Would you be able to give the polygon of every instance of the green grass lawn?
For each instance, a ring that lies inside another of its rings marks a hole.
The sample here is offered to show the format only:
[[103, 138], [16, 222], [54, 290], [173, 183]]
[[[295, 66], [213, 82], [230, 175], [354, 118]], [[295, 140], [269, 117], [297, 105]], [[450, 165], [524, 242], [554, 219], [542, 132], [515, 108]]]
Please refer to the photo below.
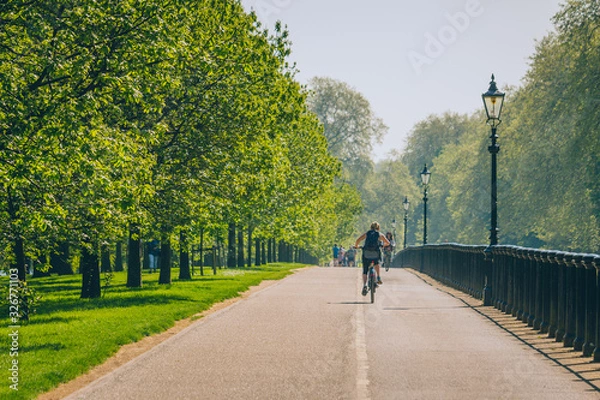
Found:
[[[265, 280], [278, 280], [290, 274], [292, 269], [301, 268], [303, 264], [270, 264], [259, 268], [245, 269], [221, 269], [216, 276], [196, 276], [190, 281], [175, 281], [170, 285], [158, 285], [158, 273], [143, 275], [144, 287], [136, 289], [125, 288], [126, 272], [115, 273], [110, 285], [105, 290], [102, 298], [90, 300], [80, 300], [81, 275], [55, 276], [33, 279], [27, 283], [43, 296], [35, 313], [28, 324], [22, 324], [19, 329], [18, 350], [19, 381], [17, 393], [10, 388], [10, 365], [12, 358], [9, 353], [11, 342], [7, 311], [1, 320], [4, 327], [4, 349], [0, 355], [1, 374], [0, 398], [30, 399], [78, 376], [104, 361], [116, 352], [120, 346], [137, 341], [146, 336], [161, 332], [173, 326], [175, 321], [186, 318], [209, 308], [212, 304], [234, 297]], [[8, 278], [2, 277], [0, 284], [8, 286]], [[172, 276], [178, 276], [178, 270], [174, 269]]]

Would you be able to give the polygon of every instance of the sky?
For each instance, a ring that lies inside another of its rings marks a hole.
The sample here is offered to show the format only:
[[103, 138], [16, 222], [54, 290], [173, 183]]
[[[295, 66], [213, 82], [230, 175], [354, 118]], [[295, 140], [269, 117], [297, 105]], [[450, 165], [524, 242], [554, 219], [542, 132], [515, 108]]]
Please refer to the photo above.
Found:
[[520, 86], [528, 68], [536, 43], [553, 30], [552, 17], [560, 8], [563, 0], [293, 0], [241, 0], [246, 10], [253, 9], [263, 24], [271, 29], [278, 20], [287, 26], [292, 44], [290, 61], [295, 63], [299, 72], [295, 78], [304, 85], [314, 76], [328, 77], [345, 82], [366, 97], [375, 113], [390, 128], [381, 145], [374, 146], [374, 160], [381, 160], [392, 150], [402, 151], [406, 144], [406, 138], [415, 124], [433, 114], [442, 114], [446, 112], [471, 113], [482, 107], [481, 94], [488, 89], [491, 74], [494, 73], [499, 87]]

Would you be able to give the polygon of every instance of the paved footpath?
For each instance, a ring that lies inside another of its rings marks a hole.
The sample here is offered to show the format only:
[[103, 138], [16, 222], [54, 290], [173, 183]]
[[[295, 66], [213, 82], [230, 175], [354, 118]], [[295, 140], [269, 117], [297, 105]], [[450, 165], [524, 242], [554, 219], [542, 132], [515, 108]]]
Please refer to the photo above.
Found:
[[394, 269], [383, 273], [384, 284], [378, 292], [375, 305], [360, 295], [360, 270], [346, 268], [312, 268], [298, 273], [198, 322], [134, 360], [68, 397], [74, 399], [403, 399], [600, 399], [600, 392], [524, 344], [458, 299], [438, 290], [407, 270]]

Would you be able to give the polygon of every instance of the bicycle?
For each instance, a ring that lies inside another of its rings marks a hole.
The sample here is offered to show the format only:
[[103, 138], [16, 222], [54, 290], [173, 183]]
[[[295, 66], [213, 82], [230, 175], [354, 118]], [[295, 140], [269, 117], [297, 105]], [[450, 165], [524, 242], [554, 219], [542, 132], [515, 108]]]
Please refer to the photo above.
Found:
[[368, 290], [370, 293], [370, 297], [372, 305], [373, 304], [375, 300], [375, 295], [377, 287], [378, 287], [376, 274], [374, 266], [375, 266], [375, 262], [371, 261], [368, 273], [368, 279], [367, 284]]
[[386, 250], [384, 250], [384, 259], [383, 264], [384, 262], [385, 271], [388, 273], [391, 262], [391, 253], [393, 252]]
[[[370, 298], [372, 304], [375, 300], [375, 294], [378, 287], [377, 280], [377, 275], [375, 269], [375, 260], [371, 259], [369, 268], [367, 274], [367, 289], [370, 294]], [[359, 247], [364, 251], [365, 251], [363, 247]]]

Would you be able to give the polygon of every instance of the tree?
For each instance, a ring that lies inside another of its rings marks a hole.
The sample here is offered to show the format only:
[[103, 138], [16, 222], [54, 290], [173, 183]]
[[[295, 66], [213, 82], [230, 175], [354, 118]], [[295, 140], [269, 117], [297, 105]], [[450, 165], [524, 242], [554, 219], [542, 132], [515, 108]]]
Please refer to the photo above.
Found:
[[599, 187], [598, 182], [600, 143], [599, 113], [596, 99], [600, 97], [598, 71], [591, 66], [600, 61], [597, 54], [600, 43], [597, 26], [600, 20], [598, 1], [577, 1], [566, 4], [554, 19], [559, 31], [548, 36], [539, 43], [523, 87], [515, 99], [514, 121], [506, 130], [514, 145], [507, 156], [514, 167], [508, 172], [515, 179], [510, 200], [511, 206], [515, 211], [527, 218], [511, 226], [517, 240], [525, 243], [532, 238], [549, 246], [565, 250], [598, 252], [600, 217]]
[[448, 112], [441, 115], [430, 115], [424, 120], [419, 122], [414, 126], [407, 139], [407, 145], [401, 157], [402, 160], [409, 169], [416, 182], [420, 180], [419, 173], [426, 163], [431, 169], [434, 164], [434, 159], [439, 156], [444, 148], [450, 144], [458, 144], [463, 134], [469, 129], [468, 122], [468, 116], [455, 113]]
[[[392, 221], [395, 220], [399, 223], [404, 214], [402, 203], [406, 196], [413, 206], [413, 208], [417, 206], [420, 195], [419, 190], [412, 175], [405, 164], [402, 162], [398, 153], [392, 153], [389, 158], [378, 163], [375, 168], [377, 179], [370, 180], [362, 191], [362, 197], [364, 204], [364, 212], [359, 221], [359, 225], [362, 231], [366, 230], [373, 221], [378, 221], [384, 231], [393, 232]], [[408, 231], [412, 238], [415, 234], [411, 217], [411, 227]], [[397, 237], [404, 233], [396, 231]], [[415, 211], [411, 209], [411, 216], [414, 216]]]
[[115, 1], [110, 4], [55, 2], [42, 1], [33, 3], [17, 1], [3, 4], [0, 9], [2, 20], [0, 62], [0, 128], [3, 132], [0, 147], [1, 171], [4, 178], [1, 205], [8, 215], [6, 221], [17, 267], [21, 272], [24, 252], [34, 254], [47, 251], [65, 240], [88, 243], [90, 253], [99, 252], [99, 242], [122, 222], [122, 211], [135, 203], [135, 176], [126, 171], [130, 165], [144, 165], [146, 160], [135, 157], [144, 153], [122, 121], [120, 104], [135, 101], [136, 77], [132, 70], [147, 61], [144, 44], [152, 43], [151, 35], [143, 27], [156, 29], [154, 8], [136, 9], [125, 3]]
[[349, 172], [348, 179], [354, 184], [360, 186], [365, 182], [360, 178], [365, 176], [363, 172], [368, 171], [372, 168], [371, 156], [373, 145], [380, 142], [388, 129], [380, 118], [375, 115], [368, 101], [363, 95], [346, 83], [325, 77], [314, 77], [309, 82], [310, 91], [307, 101], [309, 109], [316, 114], [322, 124], [330, 153], [342, 161], [345, 170]]

